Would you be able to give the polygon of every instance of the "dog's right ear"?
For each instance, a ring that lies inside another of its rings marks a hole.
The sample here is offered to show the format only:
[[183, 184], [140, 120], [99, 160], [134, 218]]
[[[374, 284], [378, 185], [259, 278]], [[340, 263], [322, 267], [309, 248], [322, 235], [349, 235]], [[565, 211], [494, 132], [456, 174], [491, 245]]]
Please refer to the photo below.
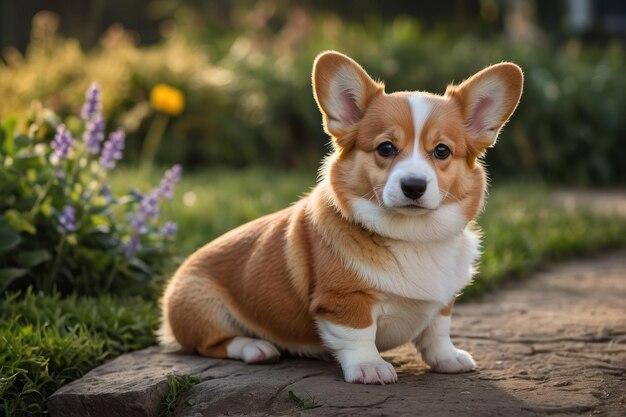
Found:
[[361, 119], [372, 98], [384, 92], [384, 85], [376, 82], [364, 71], [362, 67], [353, 60], [345, 55], [334, 51], [328, 51], [319, 55], [314, 62], [312, 76], [313, 88], [315, 99], [323, 116], [323, 122], [325, 131], [332, 136], [338, 145], [343, 148], [350, 148], [354, 140], [355, 126]]

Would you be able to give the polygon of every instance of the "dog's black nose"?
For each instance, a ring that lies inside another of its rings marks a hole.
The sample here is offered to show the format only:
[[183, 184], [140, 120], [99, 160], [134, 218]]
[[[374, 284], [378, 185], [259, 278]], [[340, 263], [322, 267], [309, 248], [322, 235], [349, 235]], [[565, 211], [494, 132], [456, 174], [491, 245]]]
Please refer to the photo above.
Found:
[[401, 183], [400, 183], [402, 191], [405, 196], [410, 199], [416, 200], [422, 196], [426, 190], [427, 186], [427, 182], [424, 178], [409, 177], [401, 180]]

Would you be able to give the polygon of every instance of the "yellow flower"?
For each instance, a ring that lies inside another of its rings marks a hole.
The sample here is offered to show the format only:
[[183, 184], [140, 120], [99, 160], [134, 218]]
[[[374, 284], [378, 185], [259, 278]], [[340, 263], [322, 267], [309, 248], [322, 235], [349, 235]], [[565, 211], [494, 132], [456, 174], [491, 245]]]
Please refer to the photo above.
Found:
[[166, 84], [158, 84], [152, 88], [150, 98], [151, 106], [158, 111], [173, 116], [177, 116], [184, 110], [185, 100], [183, 93], [179, 90]]

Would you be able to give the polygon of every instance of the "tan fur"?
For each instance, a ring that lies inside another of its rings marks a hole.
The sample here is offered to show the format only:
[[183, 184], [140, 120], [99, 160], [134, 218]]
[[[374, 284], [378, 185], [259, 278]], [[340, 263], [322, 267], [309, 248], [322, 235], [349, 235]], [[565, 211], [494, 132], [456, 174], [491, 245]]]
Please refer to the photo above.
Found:
[[445, 316], [451, 316], [455, 300], [453, 299], [447, 306], [440, 310], [440, 315]]
[[[282, 348], [300, 351], [322, 348], [315, 324], [316, 317], [352, 328], [362, 329], [372, 325], [372, 309], [379, 299], [379, 294], [360, 279], [344, 260], [353, 259], [381, 270], [397, 262], [388, 247], [388, 240], [364, 228], [352, 220], [350, 200], [361, 197], [380, 203], [380, 193], [394, 164], [412, 153], [414, 133], [411, 111], [405, 93], [385, 94], [382, 85], [371, 80], [360, 66], [345, 56], [335, 53], [325, 53], [314, 64], [313, 82], [315, 97], [323, 115], [325, 129], [333, 138], [336, 150], [328, 157], [324, 177], [314, 190], [291, 207], [258, 219], [229, 232], [198, 250], [184, 262], [169, 282], [162, 300], [163, 326], [161, 332], [163, 340], [172, 335], [184, 349], [215, 357], [225, 357], [227, 347], [234, 336], [262, 337]], [[446, 194], [442, 204], [460, 203], [468, 222], [475, 218], [481, 208], [485, 183], [484, 169], [477, 159], [488, 145], [485, 139], [472, 137], [465, 127], [471, 114], [471, 89], [484, 75], [484, 71], [459, 86], [449, 88], [445, 96], [429, 95], [433, 110], [422, 132], [420, 149], [436, 172], [440, 188]], [[360, 87], [354, 94], [356, 112], [342, 114], [331, 99], [334, 78], [338, 71], [356, 76], [356, 82]], [[382, 158], [375, 150], [383, 141], [392, 141], [401, 152], [394, 158]], [[448, 144], [453, 156], [445, 160], [435, 160], [430, 155], [438, 143]], [[518, 84], [509, 66], [502, 64], [497, 70], [504, 83]], [[509, 117], [517, 102], [513, 92], [505, 100], [508, 107], [503, 110], [503, 121]], [[451, 315], [453, 301], [439, 313]]]
[[[340, 262], [328, 242], [339, 235], [346, 244], [345, 250], [360, 255], [375, 254], [380, 247], [367, 238], [370, 233], [343, 220], [338, 212], [326, 203], [328, 196], [316, 190], [311, 196], [306, 197], [294, 206], [274, 214], [266, 216], [232, 231], [197, 251], [181, 266], [170, 282], [162, 301], [164, 320], [169, 323], [176, 339], [185, 349], [198, 351], [204, 354], [227, 339], [237, 335], [256, 335], [272, 341], [283, 347], [297, 349], [303, 346], [321, 347], [312, 318], [319, 316], [343, 325], [359, 328], [371, 325], [370, 307], [376, 302], [375, 292], [363, 285]], [[336, 224], [340, 229], [326, 228], [330, 224]], [[237, 328], [246, 330], [237, 334]]]

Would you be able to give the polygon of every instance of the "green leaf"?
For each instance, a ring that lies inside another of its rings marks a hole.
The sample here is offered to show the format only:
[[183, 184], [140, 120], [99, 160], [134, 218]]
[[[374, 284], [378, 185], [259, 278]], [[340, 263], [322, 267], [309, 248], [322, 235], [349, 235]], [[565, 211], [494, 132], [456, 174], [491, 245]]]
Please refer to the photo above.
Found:
[[27, 153], [23, 153], [15, 157], [14, 163], [14, 167], [22, 171], [27, 171], [31, 170], [40, 175], [46, 168], [47, 170], [45, 157], [39, 154], [29, 152]]
[[9, 251], [13, 249], [18, 246], [21, 241], [21, 237], [9, 226], [4, 217], [0, 217], [0, 253]]
[[15, 280], [25, 275], [30, 270], [19, 268], [2, 268], [0, 271], [0, 292], [4, 292]]
[[107, 216], [96, 214], [90, 216], [90, 220], [94, 227], [105, 226], [109, 228], [112, 222], [111, 218]]
[[129, 264], [134, 268], [147, 275], [152, 275], [153, 272], [149, 265], [140, 259], [138, 258], [133, 258], [129, 260]]
[[16, 150], [18, 150], [29, 146], [31, 142], [31, 139], [26, 135], [21, 134], [14, 137], [14, 145]]
[[4, 133], [3, 148], [4, 152], [9, 156], [13, 156], [14, 152], [14, 135], [18, 122], [17, 117], [10, 117], [5, 120], [2, 124], [2, 129]]
[[51, 259], [51, 254], [47, 250], [42, 249], [38, 250], [24, 251], [18, 254], [17, 259], [18, 263], [22, 266], [27, 267], [33, 267], [38, 265]]
[[35, 235], [37, 230], [33, 224], [20, 212], [14, 209], [10, 209], [5, 212], [5, 217], [7, 222], [15, 232], [26, 232], [32, 235]]
[[10, 388], [11, 388], [18, 374], [14, 373], [10, 375], [5, 377], [0, 377], [0, 396], [3, 396], [6, 391]]

